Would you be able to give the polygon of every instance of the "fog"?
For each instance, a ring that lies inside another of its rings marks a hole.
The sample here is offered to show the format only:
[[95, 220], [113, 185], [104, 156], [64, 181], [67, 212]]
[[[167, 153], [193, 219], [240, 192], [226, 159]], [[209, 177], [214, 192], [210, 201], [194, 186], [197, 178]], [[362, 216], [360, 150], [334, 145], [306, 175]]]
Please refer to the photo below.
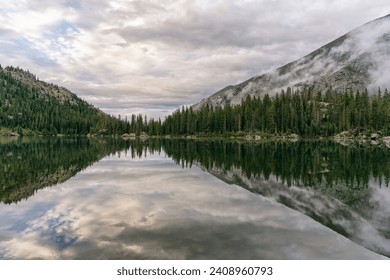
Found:
[[314, 85], [315, 89], [325, 91], [331, 88], [338, 91], [342, 92], [348, 89], [362, 91], [367, 88], [370, 94], [375, 94], [379, 88], [390, 88], [390, 66], [388, 62], [390, 58], [390, 16], [386, 16], [359, 27], [341, 37], [303, 57], [284, 66], [257, 76], [247, 82], [237, 90], [230, 89], [216, 95], [199, 103], [196, 108], [208, 102], [214, 105], [224, 105], [225, 100], [221, 97], [227, 95], [232, 104], [238, 104], [247, 95], [263, 95], [267, 94], [274, 95], [289, 87], [295, 90], [300, 90], [307, 85]]

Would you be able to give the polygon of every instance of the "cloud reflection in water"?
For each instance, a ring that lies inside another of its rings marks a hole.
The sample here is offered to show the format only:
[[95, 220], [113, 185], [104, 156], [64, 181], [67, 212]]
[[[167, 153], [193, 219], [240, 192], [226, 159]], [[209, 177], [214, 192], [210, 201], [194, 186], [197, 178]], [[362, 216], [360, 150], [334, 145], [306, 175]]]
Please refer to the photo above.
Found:
[[155, 154], [141, 159], [133, 159], [129, 156], [110, 156], [57, 187], [40, 190], [38, 195], [14, 205], [0, 205], [0, 257], [7, 259], [223, 259], [375, 259], [382, 257], [363, 248], [298, 212], [234, 185], [228, 185], [195, 166], [190, 169], [183, 169], [175, 164], [163, 154], [159, 155]]

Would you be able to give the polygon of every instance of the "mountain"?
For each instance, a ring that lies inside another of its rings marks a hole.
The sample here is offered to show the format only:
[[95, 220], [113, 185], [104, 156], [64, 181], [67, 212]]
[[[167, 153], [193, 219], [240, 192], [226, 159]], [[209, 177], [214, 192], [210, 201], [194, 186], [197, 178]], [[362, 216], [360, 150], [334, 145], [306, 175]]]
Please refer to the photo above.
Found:
[[23, 85], [25, 85], [30, 89], [36, 89], [39, 96], [43, 98], [46, 96], [51, 96], [57, 98], [62, 104], [66, 101], [73, 103], [78, 103], [83, 101], [73, 93], [64, 87], [60, 87], [56, 85], [39, 80], [36, 76], [28, 71], [18, 68], [11, 67], [7, 67], [1, 70], [4, 74], [8, 74], [15, 80], [19, 82]]
[[66, 88], [42, 81], [36, 78], [36, 76], [27, 71], [18, 68], [10, 67], [2, 68], [0, 65], [0, 135], [36, 134], [45, 135], [55, 135], [59, 134], [68, 135], [84, 135], [98, 133], [113, 134], [122, 133], [127, 129], [126, 123], [106, 114], [97, 108], [78, 97]]
[[379, 88], [390, 88], [390, 66], [388, 62], [390, 58], [390, 14], [384, 17], [379, 18], [353, 30], [300, 59], [289, 63], [271, 72], [253, 77], [246, 81], [237, 85], [230, 85], [194, 105], [192, 109], [197, 110], [206, 105], [214, 106], [223, 106], [227, 104], [235, 105], [240, 103], [247, 96], [262, 96], [266, 94], [273, 95], [289, 87], [294, 90], [301, 90], [310, 86], [313, 90], [325, 91], [329, 89], [334, 91], [357, 90], [362, 91], [367, 88], [370, 92]]

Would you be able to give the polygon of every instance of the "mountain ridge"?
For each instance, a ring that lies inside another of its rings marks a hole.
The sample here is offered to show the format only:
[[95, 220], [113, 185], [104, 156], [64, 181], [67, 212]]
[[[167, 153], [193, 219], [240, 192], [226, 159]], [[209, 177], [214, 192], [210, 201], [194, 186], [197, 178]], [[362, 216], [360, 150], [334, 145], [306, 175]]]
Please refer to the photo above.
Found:
[[333, 90], [340, 91], [350, 90], [355, 91], [362, 91], [368, 88], [372, 90], [382, 87], [390, 87], [390, 82], [386, 81], [387, 74], [390, 74], [390, 67], [384, 62], [390, 57], [390, 14], [358, 27], [315, 50], [301, 58], [288, 63], [273, 71], [252, 77], [243, 82], [236, 85], [230, 85], [203, 99], [199, 103], [192, 105], [195, 111], [207, 105], [211, 106], [238, 105], [247, 96], [264, 96], [265, 94], [274, 95], [289, 87], [294, 90], [301, 90], [308, 87], [321, 91]]
[[7, 66], [2, 70], [6, 73], [9, 73], [13, 78], [23, 84], [28, 85], [30, 89], [34, 88], [37, 89], [39, 94], [43, 96], [48, 95], [55, 97], [59, 100], [63, 102], [67, 100], [73, 102], [80, 99], [73, 93], [64, 87], [62, 87], [40, 80], [33, 74], [28, 71], [22, 69], [18, 67]]

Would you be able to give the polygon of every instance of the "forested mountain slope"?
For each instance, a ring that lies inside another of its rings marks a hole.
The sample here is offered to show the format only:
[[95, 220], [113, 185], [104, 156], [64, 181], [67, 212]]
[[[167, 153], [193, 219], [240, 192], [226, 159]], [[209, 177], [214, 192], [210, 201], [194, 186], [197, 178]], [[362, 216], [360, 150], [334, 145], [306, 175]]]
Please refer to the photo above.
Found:
[[38, 79], [32, 74], [19, 68], [10, 67], [2, 68], [0, 65], [0, 129], [7, 129], [18, 134], [32, 134], [55, 135], [59, 134], [70, 135], [85, 135], [103, 131], [108, 134], [112, 134], [121, 133], [126, 130], [126, 123], [104, 113], [100, 110], [79, 98], [73, 93], [63, 87], [47, 83]]

